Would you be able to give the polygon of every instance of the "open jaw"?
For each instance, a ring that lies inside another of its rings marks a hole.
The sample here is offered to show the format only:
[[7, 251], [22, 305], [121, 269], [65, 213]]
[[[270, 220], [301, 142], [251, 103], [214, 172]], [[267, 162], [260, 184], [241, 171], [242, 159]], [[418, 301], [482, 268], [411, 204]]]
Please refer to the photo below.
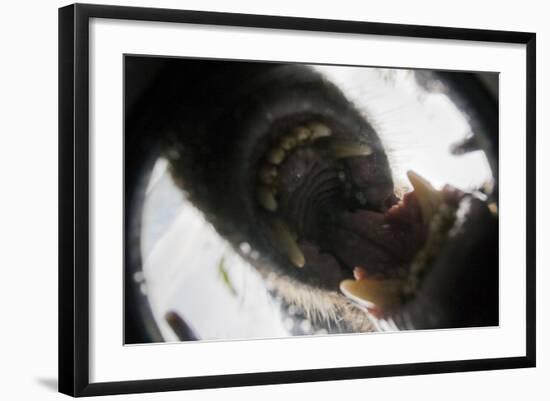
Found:
[[379, 317], [391, 313], [412, 296], [418, 284], [418, 266], [429, 241], [431, 220], [442, 205], [456, 205], [457, 193], [449, 188], [446, 192], [434, 190], [428, 182], [412, 171], [407, 174], [414, 189], [400, 198], [396, 196], [387, 160], [377, 137], [353, 136], [333, 122], [310, 116], [303, 116], [284, 122], [278, 126], [262, 141], [256, 166], [252, 174], [251, 181], [261, 225], [269, 243], [276, 249], [275, 261], [299, 281], [317, 288], [340, 293]]
[[[196, 96], [170, 111], [174, 116], [166, 119], [166, 155], [175, 182], [214, 228], [262, 277], [275, 300], [280, 299], [283, 313], [305, 315], [315, 327], [332, 333], [377, 330], [372, 324], [361, 324], [373, 315], [395, 321], [399, 328], [438, 328], [493, 324], [498, 319], [498, 293], [487, 295], [487, 288], [498, 288], [498, 267], [495, 242], [498, 238], [496, 219], [487, 213], [487, 205], [450, 188], [437, 191], [417, 174], [408, 172], [413, 191], [403, 195], [396, 190], [386, 151], [368, 117], [367, 110], [359, 110], [332, 84], [306, 67], [250, 64], [257, 80], [223, 75], [223, 90], [210, 81], [197, 83]], [[461, 197], [472, 205], [462, 236], [449, 237]], [[490, 304], [492, 309], [485, 314], [479, 314], [480, 306]]]

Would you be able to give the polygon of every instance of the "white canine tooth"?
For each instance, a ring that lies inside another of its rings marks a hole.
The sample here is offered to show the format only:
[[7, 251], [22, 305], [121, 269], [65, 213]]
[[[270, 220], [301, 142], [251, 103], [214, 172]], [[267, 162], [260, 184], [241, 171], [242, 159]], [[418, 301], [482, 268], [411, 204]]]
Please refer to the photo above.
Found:
[[273, 189], [262, 185], [257, 188], [257, 197], [258, 201], [262, 207], [269, 211], [275, 212], [278, 206]]
[[367, 156], [373, 153], [372, 149], [369, 145], [357, 142], [356, 141], [331, 139], [329, 145], [329, 146], [335, 158], [344, 158], [362, 156]]
[[303, 126], [296, 126], [292, 131], [292, 133], [296, 139], [298, 143], [302, 143], [306, 141], [312, 134], [311, 130], [310, 129]]
[[268, 154], [268, 160], [273, 164], [277, 165], [281, 163], [284, 159], [285, 157], [285, 153], [284, 149], [280, 148], [273, 148]]
[[266, 184], [272, 184], [274, 183], [277, 176], [277, 168], [274, 166], [265, 166], [265, 165], [260, 168], [260, 170], [258, 174], [261, 182], [265, 183]]
[[305, 264], [305, 258], [303, 253], [297, 243], [295, 234], [293, 234], [287, 225], [282, 220], [272, 220], [271, 226], [272, 236], [276, 246], [281, 252], [285, 253], [293, 264], [297, 267], [302, 268]]
[[280, 145], [283, 149], [288, 151], [289, 150], [293, 149], [297, 144], [297, 140], [294, 136], [288, 135], [286, 135], [286, 136], [282, 138]]
[[345, 296], [369, 308], [376, 308], [383, 311], [398, 306], [401, 301], [401, 296], [402, 284], [400, 281], [391, 279], [363, 279], [359, 280], [347, 279], [340, 282], [340, 289]]
[[313, 141], [317, 140], [317, 139], [330, 136], [332, 133], [331, 129], [329, 127], [322, 123], [314, 122], [316, 123], [312, 123], [308, 124], [308, 127], [311, 131], [311, 135], [310, 140]]
[[434, 189], [432, 185], [425, 179], [413, 171], [408, 171], [407, 174], [408, 178], [414, 189], [415, 194], [420, 206], [422, 213], [424, 222], [426, 223], [430, 222], [432, 218], [439, 208], [443, 201], [441, 192]]

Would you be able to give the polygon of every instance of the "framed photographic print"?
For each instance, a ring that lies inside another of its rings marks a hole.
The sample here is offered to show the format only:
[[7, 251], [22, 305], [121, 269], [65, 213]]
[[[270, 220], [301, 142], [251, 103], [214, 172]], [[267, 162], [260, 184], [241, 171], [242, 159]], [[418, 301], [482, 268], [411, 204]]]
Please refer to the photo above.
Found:
[[239, 14], [77, 4], [59, 9], [59, 138], [60, 142], [59, 391], [75, 396], [160, 391], [526, 367], [535, 366], [535, 33], [530, 33]]

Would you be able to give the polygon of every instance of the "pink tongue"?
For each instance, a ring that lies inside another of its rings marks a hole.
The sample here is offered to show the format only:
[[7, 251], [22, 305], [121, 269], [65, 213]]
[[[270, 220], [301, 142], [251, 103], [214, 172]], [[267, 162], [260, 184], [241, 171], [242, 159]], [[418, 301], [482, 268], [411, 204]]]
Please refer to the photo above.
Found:
[[408, 269], [410, 262], [426, 240], [427, 228], [422, 222], [420, 209], [414, 193], [407, 193], [399, 204], [395, 205], [384, 214], [372, 211], [362, 210], [351, 213], [345, 212], [327, 235], [323, 246], [329, 250], [348, 266], [353, 267], [359, 266], [364, 268], [372, 275], [392, 276], [404, 269]]

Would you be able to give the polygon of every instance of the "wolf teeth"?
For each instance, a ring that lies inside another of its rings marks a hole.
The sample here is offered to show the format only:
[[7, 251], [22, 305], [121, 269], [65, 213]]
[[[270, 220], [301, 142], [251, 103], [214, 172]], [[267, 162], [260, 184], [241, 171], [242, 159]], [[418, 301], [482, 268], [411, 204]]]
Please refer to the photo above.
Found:
[[303, 126], [297, 126], [292, 130], [292, 134], [298, 143], [300, 144], [306, 141], [312, 134], [311, 130], [310, 129]]
[[271, 165], [265, 165], [260, 168], [258, 175], [261, 182], [265, 184], [269, 185], [274, 183], [277, 177], [277, 169], [275, 166]]
[[297, 144], [297, 138], [291, 135], [284, 136], [280, 143], [281, 148], [287, 151], [292, 150]]
[[340, 282], [340, 289], [345, 296], [369, 308], [376, 308], [382, 310], [388, 310], [400, 304], [401, 282], [389, 279], [385, 280], [365, 279], [359, 280], [347, 279]]
[[296, 147], [303, 144], [307, 141], [314, 141], [320, 138], [330, 136], [331, 132], [330, 128], [321, 123], [310, 123], [307, 127], [303, 126], [297, 126], [292, 129], [290, 133], [284, 136], [280, 141], [278, 146], [269, 150], [266, 156], [266, 160], [273, 165], [278, 165], [282, 163], [286, 157], [286, 153], [291, 151]]
[[362, 156], [367, 156], [373, 153], [372, 149], [369, 145], [360, 143], [354, 141], [342, 140], [333, 140], [335, 139], [329, 141], [329, 147], [335, 158], [344, 158]]
[[285, 156], [285, 150], [281, 148], [275, 148], [270, 151], [268, 155], [268, 159], [272, 164], [277, 165], [278, 165], [284, 160]]
[[278, 204], [275, 198], [275, 194], [273, 189], [264, 185], [260, 185], [257, 189], [257, 197], [258, 201], [263, 208], [269, 211], [273, 212], [277, 210]]
[[327, 137], [331, 136], [332, 132], [330, 128], [324, 124], [322, 123], [315, 122], [313, 123], [308, 124], [308, 127], [311, 132], [311, 134], [309, 138], [312, 142], [320, 138]]
[[276, 246], [281, 252], [285, 253], [291, 262], [297, 267], [302, 268], [305, 264], [305, 257], [298, 244], [295, 236], [284, 222], [280, 220], [273, 220], [271, 224], [271, 232]]
[[413, 171], [408, 171], [407, 174], [408, 178], [412, 185], [423, 215], [423, 221], [426, 223], [430, 222], [432, 218], [439, 208], [443, 201], [441, 192], [434, 189], [432, 185], [425, 179]]

